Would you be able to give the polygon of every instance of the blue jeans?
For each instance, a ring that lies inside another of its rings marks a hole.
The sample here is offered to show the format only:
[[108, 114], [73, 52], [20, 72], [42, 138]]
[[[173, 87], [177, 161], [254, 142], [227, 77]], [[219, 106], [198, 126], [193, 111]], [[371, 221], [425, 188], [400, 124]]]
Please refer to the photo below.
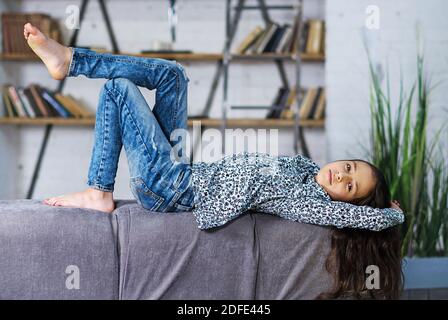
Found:
[[[182, 150], [178, 153], [177, 157], [173, 157], [173, 146], [185, 139], [178, 135], [176, 139], [169, 139], [175, 129], [187, 129], [187, 92], [189, 79], [183, 68], [178, 62], [163, 59], [113, 55], [74, 47], [68, 75], [73, 77], [83, 75], [89, 78], [104, 78], [108, 79], [101, 91], [96, 116], [94, 145], [88, 175], [87, 185], [98, 190], [113, 192], [119, 157], [123, 145], [125, 150], [130, 173], [130, 188], [138, 203], [149, 210], [163, 212], [190, 211], [193, 206], [194, 196], [191, 181], [191, 166]], [[137, 86], [145, 87], [151, 90], [156, 89], [155, 105], [152, 111]]]

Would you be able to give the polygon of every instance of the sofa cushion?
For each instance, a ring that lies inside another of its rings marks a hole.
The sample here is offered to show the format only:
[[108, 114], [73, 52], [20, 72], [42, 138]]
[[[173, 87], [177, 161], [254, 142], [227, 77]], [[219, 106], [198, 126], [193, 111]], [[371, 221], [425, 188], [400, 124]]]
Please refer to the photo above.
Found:
[[94, 210], [74, 208], [53, 207], [41, 203], [37, 200], [1, 200], [0, 208], [0, 299], [118, 299], [118, 258], [115, 216]]
[[294, 222], [273, 215], [249, 212], [221, 227], [203, 230], [199, 230], [192, 212], [165, 213], [151, 212], [136, 204], [123, 205], [115, 211], [118, 219], [120, 252], [120, 298], [127, 299], [313, 299], [321, 292], [329, 289], [330, 278], [324, 267], [325, 260], [329, 250], [330, 229], [322, 227]]

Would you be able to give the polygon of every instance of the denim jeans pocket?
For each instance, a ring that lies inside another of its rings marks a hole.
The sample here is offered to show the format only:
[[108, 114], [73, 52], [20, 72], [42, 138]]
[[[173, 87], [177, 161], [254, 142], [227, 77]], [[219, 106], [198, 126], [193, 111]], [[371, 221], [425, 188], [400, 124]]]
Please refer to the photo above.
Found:
[[130, 187], [133, 194], [137, 201], [145, 208], [149, 210], [156, 211], [158, 210], [165, 200], [163, 197], [153, 192], [146, 184], [141, 177], [132, 177], [130, 180]]
[[177, 200], [172, 206], [171, 210], [175, 212], [181, 212], [192, 211], [194, 204], [194, 196], [193, 191], [190, 186]]

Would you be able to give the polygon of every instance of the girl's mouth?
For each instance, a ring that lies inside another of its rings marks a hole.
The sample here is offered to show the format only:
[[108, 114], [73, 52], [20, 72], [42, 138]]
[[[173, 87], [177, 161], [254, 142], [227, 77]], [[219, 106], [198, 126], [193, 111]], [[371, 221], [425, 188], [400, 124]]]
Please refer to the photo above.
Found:
[[330, 183], [331, 186], [332, 183], [332, 179], [331, 170], [329, 170], [329, 175], [328, 179]]

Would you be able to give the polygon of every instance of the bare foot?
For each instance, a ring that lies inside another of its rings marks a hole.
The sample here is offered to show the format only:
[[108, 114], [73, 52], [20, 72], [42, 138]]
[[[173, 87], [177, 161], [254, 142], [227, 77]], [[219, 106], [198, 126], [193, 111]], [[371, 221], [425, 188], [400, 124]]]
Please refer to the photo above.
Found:
[[115, 209], [115, 205], [112, 192], [104, 192], [93, 188], [89, 188], [84, 191], [73, 193], [56, 197], [48, 198], [42, 201], [44, 203], [53, 206], [76, 207], [93, 209], [105, 212], [110, 213]]
[[72, 50], [68, 47], [62, 45], [44, 35], [39, 29], [30, 23], [26, 23], [24, 26], [24, 36], [32, 50], [39, 56], [46, 66], [51, 76], [57, 80], [62, 80], [67, 75], [71, 58]]

